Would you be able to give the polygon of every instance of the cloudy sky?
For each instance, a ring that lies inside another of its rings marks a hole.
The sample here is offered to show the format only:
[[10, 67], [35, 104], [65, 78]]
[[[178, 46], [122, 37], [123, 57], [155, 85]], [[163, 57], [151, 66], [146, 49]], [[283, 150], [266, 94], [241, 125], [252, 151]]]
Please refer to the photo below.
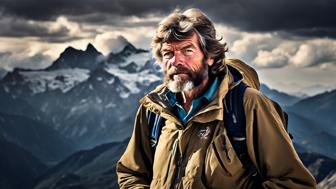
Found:
[[168, 1], [147, 0], [143, 1], [135, 0], [46, 0], [0, 0], [0, 75], [17, 67], [38, 69], [49, 66], [67, 46], [72, 46], [79, 49], [85, 49], [88, 43], [92, 43], [96, 48], [104, 54], [119, 50], [126, 39], [137, 47], [149, 49], [151, 37], [158, 22], [170, 12], [176, 8], [184, 9], [193, 7], [200, 8], [216, 23], [217, 35], [223, 38], [223, 42], [227, 42], [229, 47], [228, 57], [240, 58], [256, 68], [260, 76], [261, 81], [276, 89], [290, 93], [305, 93], [310, 95], [336, 88], [336, 4], [334, 0], [315, 0], [311, 1], [301, 0], [230, 0], [186, 1], [180, 2], [176, 0]]

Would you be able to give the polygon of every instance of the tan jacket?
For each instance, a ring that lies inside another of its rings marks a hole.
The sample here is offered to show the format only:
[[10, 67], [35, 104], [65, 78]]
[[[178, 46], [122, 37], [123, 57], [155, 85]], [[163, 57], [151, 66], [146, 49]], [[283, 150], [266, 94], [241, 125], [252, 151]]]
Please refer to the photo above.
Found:
[[[196, 114], [184, 125], [169, 110], [161, 97], [165, 87], [161, 86], [142, 99], [137, 114], [133, 133], [127, 148], [117, 165], [118, 182], [121, 188], [172, 188], [173, 183], [176, 188], [189, 189], [217, 188], [226, 189], [273, 188], [311, 189], [316, 187], [316, 182], [313, 177], [304, 166], [293, 147], [292, 142], [283, 126], [279, 117], [269, 99], [253, 88], [247, 88], [243, 98], [246, 121], [246, 137], [249, 156], [264, 179], [262, 186], [255, 186], [250, 174], [243, 166], [236, 154], [227, 135], [223, 120], [223, 105], [222, 100], [226, 94], [232, 81], [232, 74], [226, 74], [211, 102]], [[146, 116], [146, 109], [158, 113], [166, 120], [154, 154], [150, 146], [149, 134]]]

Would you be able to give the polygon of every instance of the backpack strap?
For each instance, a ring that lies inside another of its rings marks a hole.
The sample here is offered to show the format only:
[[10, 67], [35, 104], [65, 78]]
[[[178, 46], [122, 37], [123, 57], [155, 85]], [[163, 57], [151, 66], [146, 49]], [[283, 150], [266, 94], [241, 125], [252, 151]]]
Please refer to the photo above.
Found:
[[249, 171], [253, 178], [256, 183], [262, 183], [262, 178], [250, 158], [247, 151], [246, 134], [246, 119], [244, 109], [243, 101], [244, 93], [248, 86], [242, 82], [235, 87], [231, 90], [229, 90], [226, 96], [223, 100], [225, 110], [224, 117], [224, 124], [226, 128], [229, 138], [238, 157], [242, 163], [245, 168]]
[[160, 116], [160, 115], [150, 111], [147, 108], [146, 113], [146, 115], [148, 123], [149, 132], [150, 142], [151, 147], [153, 151], [154, 153], [158, 142], [165, 119]]

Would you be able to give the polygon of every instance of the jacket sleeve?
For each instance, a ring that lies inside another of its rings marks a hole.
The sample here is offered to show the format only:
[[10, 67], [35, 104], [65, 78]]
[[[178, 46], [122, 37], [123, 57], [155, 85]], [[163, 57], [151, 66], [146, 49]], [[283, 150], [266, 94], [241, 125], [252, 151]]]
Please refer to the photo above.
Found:
[[244, 105], [247, 124], [246, 122], [247, 142], [248, 152], [252, 161], [263, 178], [262, 188], [273, 189], [287, 188], [300, 189], [311, 189], [316, 188], [316, 182], [314, 178], [304, 166], [294, 148], [291, 140], [287, 132], [284, 127], [282, 122], [272, 103], [268, 98], [264, 96], [258, 91], [249, 87], [244, 94]]
[[146, 112], [145, 108], [141, 106], [138, 110], [135, 121], [133, 133], [131, 137], [128, 145], [124, 153], [121, 157], [117, 164], [116, 172], [117, 170], [118, 183], [121, 189], [126, 188], [149, 188], [152, 177], [152, 168], [153, 156], [149, 142], [149, 132], [147, 126]]

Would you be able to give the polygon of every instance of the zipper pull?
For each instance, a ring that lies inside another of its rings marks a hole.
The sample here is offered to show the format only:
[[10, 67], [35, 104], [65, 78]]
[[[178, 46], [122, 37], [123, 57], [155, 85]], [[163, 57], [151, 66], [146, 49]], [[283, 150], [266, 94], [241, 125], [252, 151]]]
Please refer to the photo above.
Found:
[[232, 114], [233, 123], [236, 124], [237, 122], [237, 120], [235, 114]]

